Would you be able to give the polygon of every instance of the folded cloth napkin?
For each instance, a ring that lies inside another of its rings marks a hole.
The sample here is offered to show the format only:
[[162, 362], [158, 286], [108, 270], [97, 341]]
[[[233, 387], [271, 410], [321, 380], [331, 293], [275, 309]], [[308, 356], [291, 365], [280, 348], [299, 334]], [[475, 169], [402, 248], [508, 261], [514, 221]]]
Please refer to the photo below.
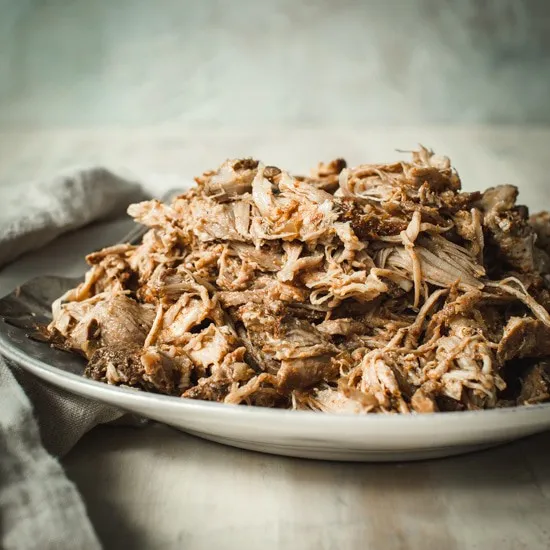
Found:
[[[7, 550], [49, 549], [94, 550], [100, 545], [76, 487], [65, 475], [60, 463], [51, 455], [60, 456], [69, 450], [83, 434], [99, 423], [112, 422], [124, 416], [122, 411], [73, 395], [42, 382], [12, 363], [0, 357], [0, 548]], [[114, 217], [123, 212], [129, 203], [146, 198], [141, 186], [102, 168], [73, 171], [47, 181], [37, 182], [11, 194], [0, 190], [3, 207], [0, 213], [0, 267], [22, 254], [45, 244], [65, 232], [79, 228], [93, 221]]]

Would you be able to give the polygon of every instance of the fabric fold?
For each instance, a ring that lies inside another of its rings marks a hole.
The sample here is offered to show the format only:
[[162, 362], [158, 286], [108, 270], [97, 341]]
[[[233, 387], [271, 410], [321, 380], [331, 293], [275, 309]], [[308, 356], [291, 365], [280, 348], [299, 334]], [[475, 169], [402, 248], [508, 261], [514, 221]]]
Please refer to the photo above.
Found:
[[[74, 395], [49, 385], [28, 373], [22, 368], [0, 357], [0, 498], [1, 530], [0, 547], [7, 550], [47, 550], [51, 549], [96, 550], [100, 545], [77, 488], [66, 476], [56, 457], [66, 454], [84, 434], [98, 424], [124, 420], [139, 425], [140, 421], [115, 408]], [[95, 167], [63, 173], [49, 180], [36, 182], [22, 189], [2, 190], [0, 220], [0, 267], [25, 253], [37, 249], [61, 235], [96, 221], [113, 218], [124, 212], [129, 204], [149, 198], [140, 184], [122, 177], [102, 167]]]

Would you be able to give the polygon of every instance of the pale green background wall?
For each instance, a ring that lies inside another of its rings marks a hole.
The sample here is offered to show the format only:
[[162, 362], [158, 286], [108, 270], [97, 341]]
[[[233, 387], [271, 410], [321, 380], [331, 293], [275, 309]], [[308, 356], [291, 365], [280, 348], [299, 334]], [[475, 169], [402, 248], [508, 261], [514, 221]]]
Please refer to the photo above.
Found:
[[497, 122], [502, 123], [550, 123], [550, 2], [546, 0], [456, 0], [275, 1], [95, 0], [0, 0], [0, 126], [42, 125], [55, 126], [126, 125], [176, 123], [208, 125], [309, 124], [388, 124]]

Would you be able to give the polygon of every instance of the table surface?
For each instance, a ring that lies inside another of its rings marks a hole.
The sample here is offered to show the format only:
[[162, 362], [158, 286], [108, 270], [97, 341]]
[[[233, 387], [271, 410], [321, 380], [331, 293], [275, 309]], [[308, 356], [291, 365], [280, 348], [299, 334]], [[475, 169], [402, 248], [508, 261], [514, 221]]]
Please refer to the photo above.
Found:
[[[389, 464], [357, 464], [310, 461], [257, 454], [204, 441], [156, 423], [142, 429], [101, 426], [88, 433], [63, 461], [68, 474], [81, 490], [92, 520], [106, 548], [159, 549], [210, 549], [214, 548], [265, 549], [299, 548], [320, 550], [365, 548], [404, 549], [550, 549], [550, 432], [487, 451], [443, 460]], [[346, 155], [352, 163], [396, 158], [395, 148], [410, 149], [420, 142], [450, 156], [462, 176], [466, 190], [509, 182], [520, 187], [522, 201], [532, 208], [550, 208], [546, 162], [550, 141], [550, 128], [477, 128], [339, 129], [195, 130], [173, 128], [139, 129], [106, 128], [93, 130], [64, 129], [0, 132], [0, 198], [7, 197], [31, 179], [44, 177], [70, 165], [96, 163], [127, 168], [140, 175], [157, 194], [230, 156], [249, 155], [296, 170], [304, 170], [323, 159]], [[30, 277], [43, 273], [78, 274], [84, 269], [83, 253], [114, 241], [127, 229], [128, 221], [115, 221], [62, 237], [39, 252], [20, 259], [0, 272], [0, 290], [3, 294]]]

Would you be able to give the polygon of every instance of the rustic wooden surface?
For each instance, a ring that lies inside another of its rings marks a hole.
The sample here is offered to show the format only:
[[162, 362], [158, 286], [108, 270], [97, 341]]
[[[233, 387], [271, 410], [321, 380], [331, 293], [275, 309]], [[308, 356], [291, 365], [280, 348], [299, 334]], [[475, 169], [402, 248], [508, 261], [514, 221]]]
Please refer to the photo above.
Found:
[[[81, 490], [93, 522], [106, 548], [159, 549], [347, 549], [364, 548], [403, 549], [550, 549], [550, 432], [491, 450], [450, 459], [400, 464], [352, 464], [309, 461], [257, 454], [204, 441], [155, 423], [143, 429], [100, 427], [86, 435], [63, 461], [68, 473]], [[550, 207], [547, 159], [550, 142], [550, 129], [506, 128], [501, 128], [320, 130], [212, 131], [191, 132], [173, 128], [31, 131], [0, 133], [0, 198], [4, 208], [30, 179], [39, 178], [72, 164], [102, 163], [127, 167], [140, 174], [157, 193], [233, 155], [257, 155], [269, 162], [303, 170], [321, 159], [343, 154], [353, 162], [396, 158], [393, 148], [410, 149], [419, 141], [451, 156], [469, 189], [509, 182], [520, 186], [522, 201], [534, 209]], [[65, 237], [34, 255], [25, 257], [0, 272], [0, 292], [5, 293], [18, 283], [40, 273], [77, 273], [83, 269], [82, 253], [117, 239], [126, 229], [126, 222], [113, 222]]]

